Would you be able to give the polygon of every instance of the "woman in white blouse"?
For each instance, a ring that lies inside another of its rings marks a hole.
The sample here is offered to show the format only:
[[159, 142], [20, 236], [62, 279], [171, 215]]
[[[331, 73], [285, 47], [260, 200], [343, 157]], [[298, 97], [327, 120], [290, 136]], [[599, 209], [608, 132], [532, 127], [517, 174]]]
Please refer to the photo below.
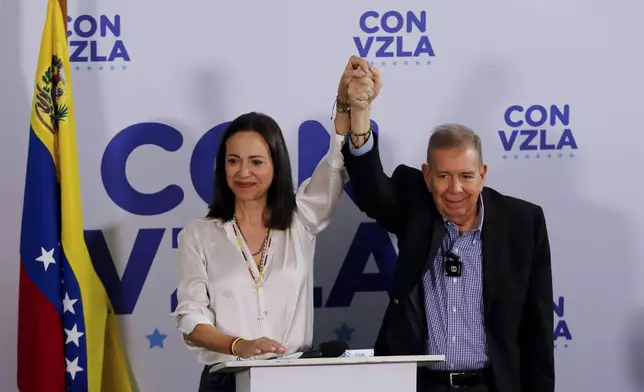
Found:
[[[281, 130], [273, 119], [263, 114], [253, 113], [244, 114], [230, 123], [221, 139], [216, 164], [214, 201], [206, 218], [189, 222], [179, 235], [179, 265], [178, 306], [171, 316], [184, 337], [187, 346], [197, 351], [199, 361], [204, 364], [199, 391], [234, 392], [234, 376], [210, 374], [208, 369], [214, 364], [239, 358], [266, 358], [310, 349], [313, 337], [313, 264], [316, 235], [326, 228], [347, 179], [341, 149], [348, 126], [346, 110], [339, 110], [336, 119], [336, 133], [332, 134], [329, 151], [319, 163], [313, 174], [294, 192], [289, 156]], [[337, 132], [339, 123], [345, 124], [344, 132]]]

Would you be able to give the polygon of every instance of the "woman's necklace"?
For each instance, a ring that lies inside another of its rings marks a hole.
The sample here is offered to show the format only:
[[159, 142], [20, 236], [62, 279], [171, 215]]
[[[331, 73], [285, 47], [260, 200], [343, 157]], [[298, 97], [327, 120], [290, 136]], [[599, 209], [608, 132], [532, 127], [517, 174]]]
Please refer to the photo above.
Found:
[[253, 287], [254, 287], [257, 300], [258, 312], [258, 321], [262, 322], [264, 319], [262, 315], [259, 298], [259, 290], [262, 285], [262, 283], [268, 255], [268, 251], [270, 248], [272, 240], [272, 231], [270, 228], [267, 232], [260, 250], [251, 256], [255, 256], [261, 252], [262, 253], [258, 267], [259, 274], [254, 274], [251, 262], [254, 263], [253, 257], [248, 257], [244, 249], [245, 240], [234, 216], [232, 220], [232, 225], [239, 248], [242, 255], [247, 264], [248, 270], [253, 280]]

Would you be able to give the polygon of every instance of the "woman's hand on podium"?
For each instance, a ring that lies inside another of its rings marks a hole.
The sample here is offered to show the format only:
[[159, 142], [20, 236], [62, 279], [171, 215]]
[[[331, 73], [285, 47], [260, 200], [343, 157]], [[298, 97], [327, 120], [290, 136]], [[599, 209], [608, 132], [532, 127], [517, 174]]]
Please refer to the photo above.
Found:
[[265, 337], [253, 340], [241, 340], [236, 343], [234, 349], [234, 353], [241, 358], [247, 358], [253, 356], [269, 353], [286, 354], [286, 348], [280, 343], [272, 339]]

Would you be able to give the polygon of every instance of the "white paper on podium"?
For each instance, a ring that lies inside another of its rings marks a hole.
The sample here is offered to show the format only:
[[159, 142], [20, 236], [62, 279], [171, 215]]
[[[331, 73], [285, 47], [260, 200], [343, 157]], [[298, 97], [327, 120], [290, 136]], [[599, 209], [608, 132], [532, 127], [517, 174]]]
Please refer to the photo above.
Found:
[[303, 352], [294, 352], [296, 353], [286, 354], [278, 357], [275, 359], [296, 359], [300, 358], [303, 354]]
[[[349, 357], [374, 357], [374, 349], [355, 349], [353, 350], [346, 350], [340, 357], [344, 358]], [[300, 358], [303, 354], [303, 352], [294, 352], [296, 353], [286, 354], [273, 359], [279, 360], [284, 359], [296, 359]]]
[[372, 349], [357, 349], [353, 350], [346, 350], [341, 357], [374, 357], [374, 350]]

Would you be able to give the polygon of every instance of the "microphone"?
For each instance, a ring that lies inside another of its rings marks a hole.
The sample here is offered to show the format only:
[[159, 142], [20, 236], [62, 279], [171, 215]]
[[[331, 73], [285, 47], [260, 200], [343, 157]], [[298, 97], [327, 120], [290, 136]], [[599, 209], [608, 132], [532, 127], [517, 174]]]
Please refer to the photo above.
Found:
[[343, 355], [349, 348], [348, 343], [344, 341], [340, 341], [336, 340], [337, 341], [332, 341], [321, 343], [320, 346], [321, 357], [326, 358], [330, 358], [339, 357]]
[[318, 350], [310, 350], [302, 353], [302, 354], [299, 358], [305, 359], [306, 358], [332, 358], [339, 357], [343, 355], [345, 351], [349, 349], [348, 345], [345, 341], [341, 341], [335, 340], [336, 341], [331, 341], [320, 343]]
[[319, 348], [315, 350], [310, 350], [303, 352], [297, 359], [316, 358], [335, 358], [340, 357], [349, 349], [349, 345], [345, 341], [341, 341], [335, 340], [336, 341], [331, 341], [320, 343]]
[[460, 277], [462, 273], [462, 265], [459, 253], [458, 248], [452, 249], [445, 253], [445, 275], [449, 277]]

